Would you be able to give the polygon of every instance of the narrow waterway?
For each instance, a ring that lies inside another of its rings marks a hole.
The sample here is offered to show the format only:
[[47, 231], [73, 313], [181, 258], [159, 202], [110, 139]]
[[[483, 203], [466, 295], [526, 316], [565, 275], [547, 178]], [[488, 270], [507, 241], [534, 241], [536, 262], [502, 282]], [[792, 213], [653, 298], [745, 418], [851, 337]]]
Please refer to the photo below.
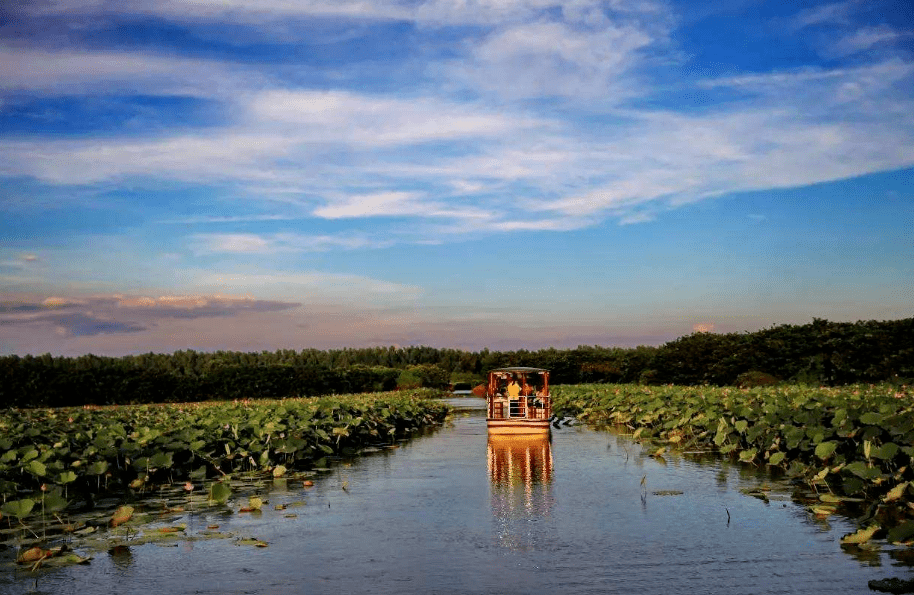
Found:
[[[776, 484], [767, 503], [738, 491], [770, 480], [744, 467], [723, 462], [698, 463], [679, 455], [655, 461], [625, 438], [583, 428], [554, 430], [551, 441], [505, 444], [487, 439], [482, 399], [454, 399], [451, 403], [461, 408], [447, 426], [403, 444], [400, 448], [366, 455], [317, 476], [311, 489], [285, 481], [271, 488], [264, 511], [258, 515], [209, 512], [183, 515], [190, 536], [218, 523], [220, 530], [264, 540], [270, 547], [241, 546], [228, 539], [179, 541], [172, 547], [148, 544], [109, 554], [96, 554], [91, 563], [42, 574], [37, 583], [23, 574], [0, 577], [0, 593], [141, 594], [395, 593], [399, 594], [586, 593], [750, 593], [855, 594], [869, 592], [866, 581], [891, 577], [911, 578], [911, 568], [897, 564], [889, 550], [846, 553], [837, 543], [841, 535], [855, 529], [849, 521], [833, 516], [827, 522], [815, 521]], [[280, 512], [273, 505], [303, 503]]]

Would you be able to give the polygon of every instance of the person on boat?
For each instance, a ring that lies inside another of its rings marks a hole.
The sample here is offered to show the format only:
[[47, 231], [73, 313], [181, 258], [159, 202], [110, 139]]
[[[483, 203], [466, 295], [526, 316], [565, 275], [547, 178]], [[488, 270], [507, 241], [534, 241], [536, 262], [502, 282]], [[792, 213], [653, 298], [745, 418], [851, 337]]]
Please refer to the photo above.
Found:
[[518, 399], [520, 392], [520, 387], [517, 383], [516, 378], [512, 378], [507, 387], [508, 396], [512, 399]]

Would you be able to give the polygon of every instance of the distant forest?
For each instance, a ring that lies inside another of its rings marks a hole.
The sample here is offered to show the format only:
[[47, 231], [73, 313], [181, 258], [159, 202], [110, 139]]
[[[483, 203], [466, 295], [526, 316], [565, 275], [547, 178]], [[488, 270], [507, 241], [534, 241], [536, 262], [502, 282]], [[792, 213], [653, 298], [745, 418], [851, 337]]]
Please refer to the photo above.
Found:
[[119, 357], [0, 356], [0, 407], [46, 407], [165, 402], [185, 402], [217, 399], [270, 398], [378, 391], [421, 386], [444, 388], [451, 382], [479, 383], [488, 369], [507, 366], [532, 366], [550, 369], [552, 384], [619, 383], [746, 386], [784, 382], [822, 385], [887, 382], [914, 382], [914, 317], [902, 320], [837, 323], [818, 318], [806, 325], [782, 325], [750, 333], [693, 333], [657, 347], [644, 346], [633, 348], [583, 346], [573, 349], [555, 349], [475, 352], [419, 346], [321, 350], [311, 349], [253, 353], [179, 351], [172, 354], [147, 354]]

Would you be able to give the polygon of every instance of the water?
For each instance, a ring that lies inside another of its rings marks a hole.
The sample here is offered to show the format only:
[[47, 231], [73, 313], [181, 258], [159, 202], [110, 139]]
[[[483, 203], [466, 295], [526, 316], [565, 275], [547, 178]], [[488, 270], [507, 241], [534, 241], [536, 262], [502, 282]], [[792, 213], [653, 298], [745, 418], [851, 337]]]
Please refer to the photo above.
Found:
[[[804, 508], [775, 488], [769, 503], [744, 495], [738, 489], [770, 480], [743, 467], [722, 462], [696, 463], [685, 457], [669, 457], [665, 464], [648, 457], [624, 438], [582, 428], [557, 429], [550, 440], [509, 445], [488, 441], [482, 399], [458, 399], [451, 403], [472, 408], [459, 412], [450, 425], [392, 450], [364, 456], [316, 478], [312, 489], [279, 484], [267, 496], [270, 503], [260, 515], [204, 513], [184, 516], [191, 536], [216, 523], [222, 530], [266, 540], [268, 548], [235, 545], [231, 540], [182, 541], [175, 548], [146, 544], [116, 555], [98, 553], [92, 563], [42, 574], [38, 580], [0, 574], [0, 593], [141, 594], [157, 593], [232, 594], [324, 593], [488, 594], [493, 593], [804, 593], [866, 593], [868, 580], [891, 577], [912, 578], [910, 568], [898, 565], [888, 550], [850, 554], [842, 550], [837, 540], [855, 528], [850, 521], [832, 516], [827, 523], [811, 519]], [[277, 512], [274, 504], [302, 502], [307, 504]], [[681, 491], [682, 495], [654, 495], [663, 491]]]

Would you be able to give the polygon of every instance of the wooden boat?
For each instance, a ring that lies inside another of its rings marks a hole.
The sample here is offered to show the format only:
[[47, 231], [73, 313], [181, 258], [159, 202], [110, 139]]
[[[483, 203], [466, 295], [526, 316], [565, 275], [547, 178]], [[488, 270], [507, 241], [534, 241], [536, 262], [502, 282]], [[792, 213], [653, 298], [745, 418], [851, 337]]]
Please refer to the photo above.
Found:
[[549, 372], [545, 369], [526, 367], [498, 368], [489, 372], [486, 390], [487, 408], [487, 425], [489, 434], [536, 436], [549, 436], [552, 407], [548, 381]]

